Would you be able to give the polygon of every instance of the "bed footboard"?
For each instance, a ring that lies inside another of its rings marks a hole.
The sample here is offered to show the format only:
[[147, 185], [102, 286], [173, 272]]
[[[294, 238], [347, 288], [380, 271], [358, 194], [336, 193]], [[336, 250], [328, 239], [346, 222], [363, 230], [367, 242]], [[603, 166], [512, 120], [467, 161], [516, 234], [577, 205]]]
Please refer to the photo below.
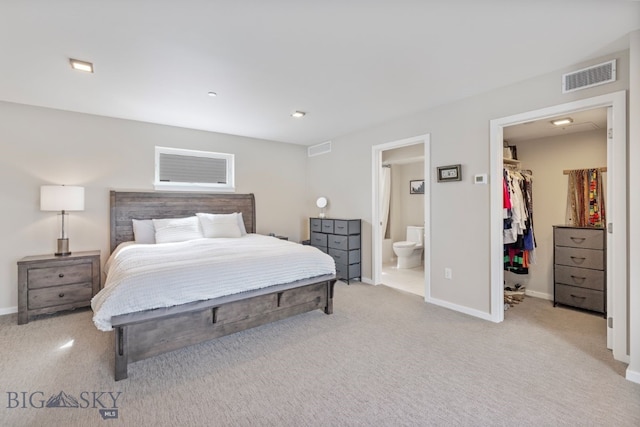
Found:
[[317, 309], [321, 309], [327, 314], [333, 314], [333, 294], [336, 280], [334, 274], [244, 293], [162, 309], [158, 309], [117, 316], [112, 319], [115, 341], [115, 380], [119, 381], [128, 377], [127, 368], [130, 363], [230, 334]]

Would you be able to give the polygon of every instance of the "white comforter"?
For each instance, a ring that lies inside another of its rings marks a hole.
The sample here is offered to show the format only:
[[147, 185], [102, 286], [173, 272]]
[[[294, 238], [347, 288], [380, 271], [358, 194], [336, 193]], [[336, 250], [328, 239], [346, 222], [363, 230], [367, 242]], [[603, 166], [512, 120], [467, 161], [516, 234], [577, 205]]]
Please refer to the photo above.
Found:
[[97, 328], [104, 331], [112, 330], [111, 317], [117, 315], [218, 297], [322, 275], [335, 273], [335, 264], [330, 256], [311, 246], [305, 246], [272, 237], [254, 234], [249, 234], [240, 238], [206, 238], [176, 243], [150, 244], [122, 244], [113, 253], [105, 265], [107, 276], [104, 288], [93, 297], [91, 304], [94, 314], [93, 320]]

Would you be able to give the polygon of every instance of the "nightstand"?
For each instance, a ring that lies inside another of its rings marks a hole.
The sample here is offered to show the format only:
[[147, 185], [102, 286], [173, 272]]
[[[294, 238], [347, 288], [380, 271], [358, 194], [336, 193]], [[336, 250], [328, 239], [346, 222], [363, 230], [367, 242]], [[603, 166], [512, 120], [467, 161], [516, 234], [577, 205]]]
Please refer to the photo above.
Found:
[[80, 307], [90, 306], [91, 299], [100, 289], [100, 251], [88, 251], [86, 252], [74, 252], [68, 256], [43, 255], [39, 256], [29, 256], [21, 259], [18, 263], [18, 324], [26, 324], [34, 315], [55, 313], [64, 310], [70, 310]]

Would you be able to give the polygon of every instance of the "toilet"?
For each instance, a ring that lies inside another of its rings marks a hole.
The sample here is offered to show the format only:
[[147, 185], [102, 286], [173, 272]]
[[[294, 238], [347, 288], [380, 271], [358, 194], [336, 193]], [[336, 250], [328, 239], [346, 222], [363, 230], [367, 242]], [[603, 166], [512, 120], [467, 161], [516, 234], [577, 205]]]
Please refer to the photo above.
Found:
[[406, 235], [406, 241], [401, 241], [393, 243], [393, 250], [397, 257], [397, 269], [405, 269], [419, 267], [422, 261], [424, 227], [418, 226], [407, 226]]

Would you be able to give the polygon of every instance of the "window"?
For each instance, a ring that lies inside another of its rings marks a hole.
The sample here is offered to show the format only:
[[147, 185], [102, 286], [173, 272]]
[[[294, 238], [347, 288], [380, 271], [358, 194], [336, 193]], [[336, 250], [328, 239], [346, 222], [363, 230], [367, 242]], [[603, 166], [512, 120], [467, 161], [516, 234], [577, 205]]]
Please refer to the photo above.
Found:
[[230, 154], [160, 147], [155, 146], [155, 179], [154, 186], [156, 190], [210, 190], [230, 192], [235, 191], [234, 178], [234, 155]]

